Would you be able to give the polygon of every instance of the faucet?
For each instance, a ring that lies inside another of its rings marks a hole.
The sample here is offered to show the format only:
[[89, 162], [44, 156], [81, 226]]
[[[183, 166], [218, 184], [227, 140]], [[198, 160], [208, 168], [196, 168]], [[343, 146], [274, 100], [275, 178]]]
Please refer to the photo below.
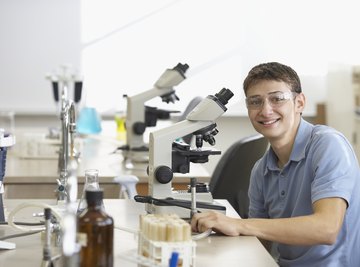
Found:
[[[67, 181], [68, 175], [69, 159], [73, 159], [78, 160], [79, 156], [75, 149], [74, 138], [76, 131], [76, 124], [75, 119], [76, 109], [75, 105], [81, 100], [82, 86], [82, 78], [69, 64], [64, 64], [60, 66], [60, 70], [54, 73], [49, 73], [44, 77], [51, 81], [55, 101], [58, 105], [61, 123], [61, 145], [59, 151], [58, 168], [59, 178], [56, 180], [58, 185], [56, 190], [57, 194], [57, 201], [65, 201], [67, 193], [66, 192]], [[74, 95], [72, 99], [69, 95], [69, 92], [72, 88]]]
[[66, 95], [65, 90], [63, 90], [62, 99], [61, 112], [60, 116], [61, 122], [61, 130], [62, 134], [61, 141], [61, 145], [59, 153], [58, 170], [59, 174], [59, 178], [57, 181], [58, 185], [57, 190], [57, 201], [64, 201], [67, 195], [66, 188], [68, 173], [69, 158], [74, 160], [79, 158], [79, 154], [76, 152], [74, 142], [74, 136], [76, 132], [75, 109], [75, 105], [73, 101], [66, 99]]

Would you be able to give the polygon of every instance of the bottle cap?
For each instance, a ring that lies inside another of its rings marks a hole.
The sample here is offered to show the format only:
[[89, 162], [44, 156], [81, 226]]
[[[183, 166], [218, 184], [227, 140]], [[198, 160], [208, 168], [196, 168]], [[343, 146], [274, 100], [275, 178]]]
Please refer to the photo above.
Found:
[[103, 199], [103, 190], [99, 189], [89, 189], [91, 190], [86, 190], [86, 200], [89, 205], [94, 204], [101, 204], [101, 202]]

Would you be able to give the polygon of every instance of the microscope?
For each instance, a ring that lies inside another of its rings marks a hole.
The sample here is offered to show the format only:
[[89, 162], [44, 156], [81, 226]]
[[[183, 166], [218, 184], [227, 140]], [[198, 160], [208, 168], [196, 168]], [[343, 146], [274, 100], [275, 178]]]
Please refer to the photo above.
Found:
[[5, 222], [4, 208], [3, 203], [4, 185], [3, 183], [5, 174], [6, 164], [7, 149], [15, 144], [16, 141], [15, 136], [5, 132], [5, 130], [1, 128], [0, 131], [0, 222]]
[[[183, 218], [189, 218], [189, 210], [183, 209], [185, 208], [193, 210], [212, 209], [224, 211], [225, 207], [216, 205], [211, 201], [195, 203], [185, 200], [177, 193], [172, 191], [172, 185], [173, 173], [186, 173], [190, 172], [190, 162], [195, 163], [204, 163], [208, 161], [208, 155], [220, 154], [220, 151], [203, 148], [203, 141], [207, 142], [211, 145], [215, 144], [214, 136], [218, 133], [216, 126], [215, 120], [228, 110], [225, 106], [233, 95], [229, 89], [223, 88], [219, 93], [209, 96], [201, 101], [188, 115], [186, 119], [168, 127], [150, 133], [149, 160], [148, 174], [149, 176], [148, 184], [149, 196], [142, 197], [140, 196], [135, 197], [136, 201], [147, 203], [146, 206], [147, 213], [168, 213], [175, 212]], [[191, 148], [190, 145], [173, 141], [178, 138], [192, 133], [196, 138], [196, 148]], [[196, 203], [196, 208], [193, 207]]]
[[185, 73], [189, 67], [187, 64], [178, 63], [174, 68], [166, 70], [155, 83], [154, 88], [133, 96], [127, 96], [127, 105], [126, 120], [125, 124], [126, 128], [126, 145], [119, 148], [122, 152], [125, 160], [129, 159], [135, 162], [148, 162], [148, 154], [149, 148], [144, 142], [143, 135], [147, 127], [155, 127], [158, 119], [169, 119], [170, 115], [173, 111], [169, 111], [158, 109], [155, 107], [144, 106], [145, 102], [152, 99], [157, 96], [161, 97], [163, 102], [169, 103], [169, 102], [173, 103], [179, 99], [176, 95], [173, 87], [177, 85], [185, 79]]

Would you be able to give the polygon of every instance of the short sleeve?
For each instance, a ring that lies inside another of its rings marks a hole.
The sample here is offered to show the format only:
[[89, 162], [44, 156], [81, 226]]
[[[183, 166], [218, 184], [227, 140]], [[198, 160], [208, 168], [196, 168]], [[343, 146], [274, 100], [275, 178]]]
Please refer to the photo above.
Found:
[[345, 138], [344, 136], [333, 131], [323, 131], [315, 134], [309, 153], [312, 157], [312, 168], [314, 171], [314, 179], [311, 186], [312, 200], [313, 203], [319, 199], [333, 197], [339, 197], [345, 199], [349, 204], [354, 185], [355, 185], [359, 170], [357, 159], [351, 146]]

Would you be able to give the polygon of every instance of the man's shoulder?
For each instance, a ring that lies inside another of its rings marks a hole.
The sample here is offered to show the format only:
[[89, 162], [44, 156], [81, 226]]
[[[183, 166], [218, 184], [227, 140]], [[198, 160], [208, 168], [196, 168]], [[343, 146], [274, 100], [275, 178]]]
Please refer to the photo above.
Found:
[[348, 143], [348, 141], [346, 137], [339, 131], [329, 126], [325, 125], [314, 125], [312, 131], [311, 137], [312, 141], [327, 141], [331, 143], [331, 142], [336, 140], [337, 139], [339, 141]]

